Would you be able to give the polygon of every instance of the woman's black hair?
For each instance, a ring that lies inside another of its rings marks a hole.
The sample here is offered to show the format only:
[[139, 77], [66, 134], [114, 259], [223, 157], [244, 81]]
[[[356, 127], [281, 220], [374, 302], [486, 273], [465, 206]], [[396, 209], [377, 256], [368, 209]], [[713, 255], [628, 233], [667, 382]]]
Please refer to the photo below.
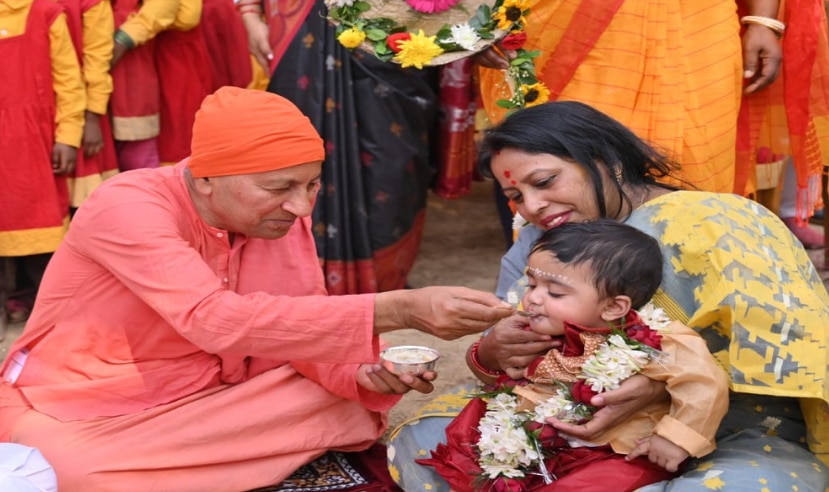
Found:
[[[480, 170], [483, 175], [492, 178], [491, 157], [504, 149], [515, 149], [531, 154], [549, 154], [579, 165], [587, 171], [591, 177], [596, 195], [600, 217], [615, 217], [621, 211], [622, 203], [626, 203], [632, 208], [631, 198], [624, 193], [622, 184], [637, 186], [651, 185], [673, 190], [679, 188], [657, 182], [658, 178], [670, 177], [680, 168], [674, 162], [638, 137], [621, 123], [588, 105], [573, 101], [557, 101], [519, 110], [511, 114], [502, 122], [485, 133], [479, 159]], [[620, 198], [620, 209], [612, 214], [608, 214], [600, 165], [604, 166], [609, 176], [619, 178], [612, 181]]]
[[662, 280], [663, 257], [657, 240], [636, 228], [611, 219], [598, 219], [593, 221], [566, 223], [546, 231], [540, 237], [532, 246], [531, 253], [546, 252], [553, 254], [563, 264], [574, 266], [587, 263], [593, 275], [592, 281], [602, 297], [614, 297], [618, 295], [625, 295], [631, 298], [631, 308], [639, 309], [652, 299]]

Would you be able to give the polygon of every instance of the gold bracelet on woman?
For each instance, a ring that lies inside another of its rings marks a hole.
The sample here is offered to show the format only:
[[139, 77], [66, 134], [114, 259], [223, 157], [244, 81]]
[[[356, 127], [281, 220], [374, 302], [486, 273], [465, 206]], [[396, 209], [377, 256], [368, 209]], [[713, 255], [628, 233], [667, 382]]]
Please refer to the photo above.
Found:
[[785, 23], [773, 18], [760, 16], [745, 16], [740, 19], [741, 24], [754, 24], [766, 27], [773, 31], [779, 38], [784, 34], [786, 27]]

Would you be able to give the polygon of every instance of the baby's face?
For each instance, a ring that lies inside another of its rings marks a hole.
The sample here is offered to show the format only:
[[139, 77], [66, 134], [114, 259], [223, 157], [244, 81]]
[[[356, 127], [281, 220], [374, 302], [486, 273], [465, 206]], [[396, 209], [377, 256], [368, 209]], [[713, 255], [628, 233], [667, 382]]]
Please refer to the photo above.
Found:
[[608, 324], [601, 316], [607, 300], [601, 298], [592, 281], [592, 271], [588, 262], [575, 266], [567, 265], [561, 262], [551, 253], [541, 251], [530, 255], [527, 268], [528, 286], [522, 301], [523, 309], [532, 314], [529, 318], [531, 328], [534, 332], [560, 337], [564, 332], [564, 322], [595, 328], [607, 328]]

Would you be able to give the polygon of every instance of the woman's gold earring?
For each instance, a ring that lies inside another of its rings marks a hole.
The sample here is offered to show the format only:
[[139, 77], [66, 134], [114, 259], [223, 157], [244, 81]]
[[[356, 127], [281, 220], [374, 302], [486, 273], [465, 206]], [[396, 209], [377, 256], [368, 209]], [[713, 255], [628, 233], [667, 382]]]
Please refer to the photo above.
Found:
[[621, 185], [622, 181], [623, 171], [621, 166], [616, 166], [614, 169], [614, 173], [617, 184]]

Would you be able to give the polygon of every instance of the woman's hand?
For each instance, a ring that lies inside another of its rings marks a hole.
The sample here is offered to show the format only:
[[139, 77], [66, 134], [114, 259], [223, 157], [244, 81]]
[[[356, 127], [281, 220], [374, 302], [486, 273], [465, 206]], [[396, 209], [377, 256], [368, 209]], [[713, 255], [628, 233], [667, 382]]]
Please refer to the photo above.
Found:
[[754, 24], [748, 24], [742, 39], [743, 50], [744, 78], [749, 82], [744, 88], [744, 94], [751, 94], [770, 85], [778, 77], [782, 61], [782, 48], [775, 32], [765, 26]]
[[591, 405], [601, 408], [593, 414], [593, 419], [581, 425], [570, 424], [562, 422], [556, 419], [548, 419], [548, 423], [563, 433], [582, 440], [590, 441], [596, 438], [609, 429], [625, 421], [638, 411], [652, 403], [670, 398], [663, 382], [652, 380], [638, 373], [624, 381], [619, 388], [594, 396], [591, 400]]
[[508, 69], [510, 65], [510, 61], [516, 57], [517, 53], [511, 50], [503, 50], [492, 45], [484, 50], [472, 56], [474, 62], [484, 67], [493, 69], [504, 70]]
[[57, 142], [56, 141], [53, 147], [51, 158], [52, 162], [52, 169], [54, 174], [63, 175], [71, 173], [74, 171], [76, 165], [77, 155], [77, 149], [69, 145]]
[[437, 373], [433, 371], [428, 371], [419, 376], [415, 376], [410, 374], [403, 374], [399, 376], [393, 374], [378, 364], [362, 364], [358, 370], [356, 380], [359, 385], [369, 391], [384, 394], [390, 394], [401, 395], [413, 390], [426, 394], [431, 392], [435, 389], [432, 383], [437, 377]]
[[548, 335], [539, 334], [529, 330], [529, 324], [527, 318], [515, 315], [502, 320], [493, 326], [491, 331], [481, 339], [478, 349], [478, 360], [484, 367], [494, 370], [500, 369], [513, 379], [519, 379], [524, 377], [524, 370], [535, 358], [546, 353], [549, 349], [561, 346], [562, 342]]
[[99, 115], [86, 110], [85, 115], [85, 122], [83, 132], [82, 147], [85, 156], [90, 157], [98, 153], [103, 147], [103, 137], [99, 121]]
[[270, 62], [273, 58], [273, 54], [269, 39], [269, 28], [262, 18], [261, 14], [254, 12], [248, 12], [241, 15], [248, 35], [249, 51], [263, 68], [266, 74], [270, 74]]

